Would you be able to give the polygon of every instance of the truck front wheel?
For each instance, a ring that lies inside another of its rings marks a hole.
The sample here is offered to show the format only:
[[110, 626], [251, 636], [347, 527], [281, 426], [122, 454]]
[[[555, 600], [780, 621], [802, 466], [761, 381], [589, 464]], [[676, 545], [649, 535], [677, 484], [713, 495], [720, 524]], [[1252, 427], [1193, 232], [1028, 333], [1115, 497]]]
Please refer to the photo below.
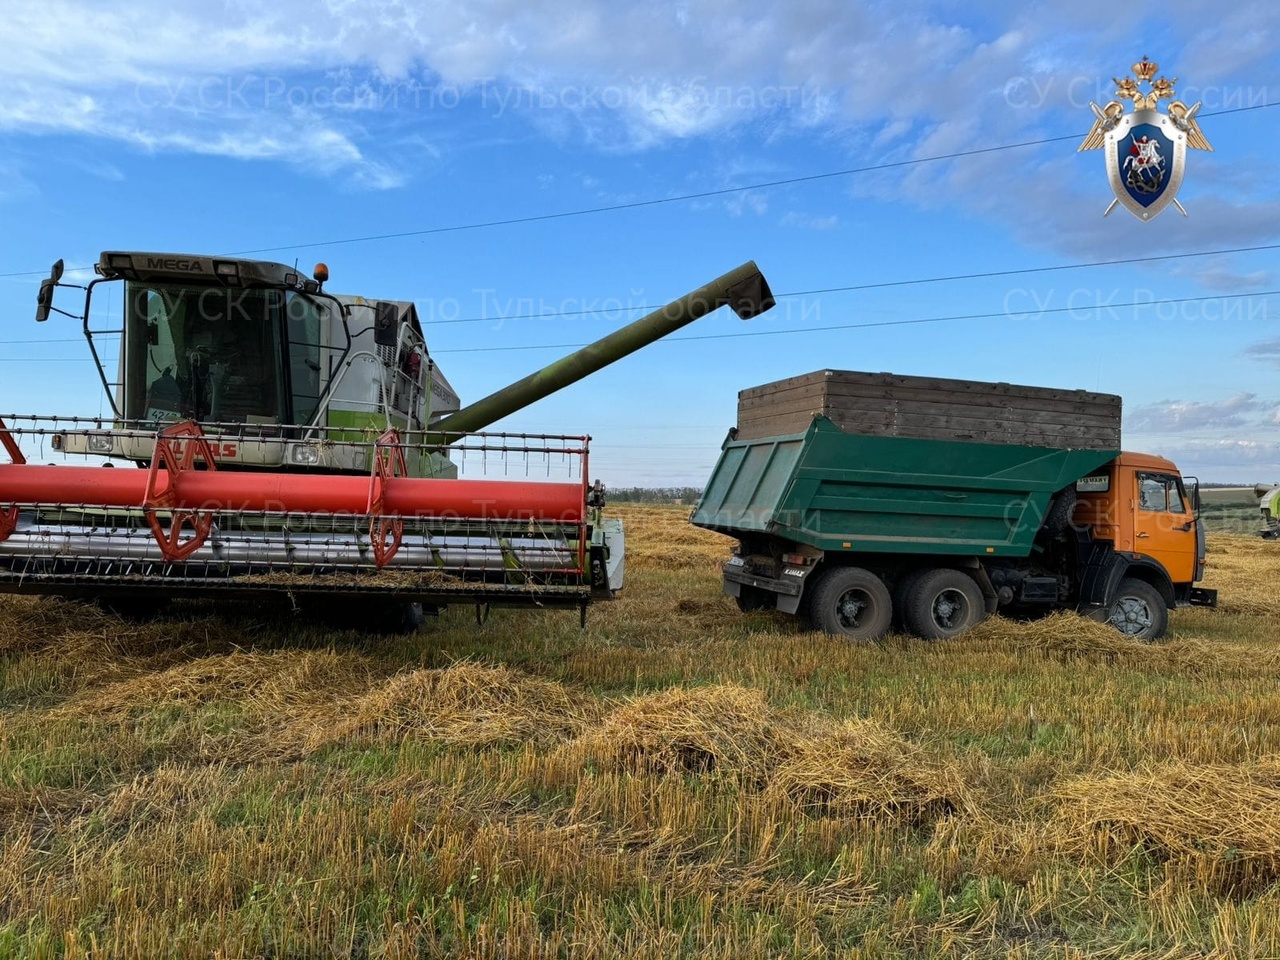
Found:
[[829, 634], [846, 638], [858, 642], [874, 642], [889, 632], [892, 614], [892, 604], [889, 592], [883, 581], [871, 572], [857, 567], [834, 567], [818, 575], [817, 582], [812, 584], [809, 605], [809, 615], [813, 625]]
[[1134, 578], [1123, 578], [1107, 610], [1107, 622], [1125, 635], [1144, 641], [1154, 641], [1163, 636], [1167, 628], [1168, 610], [1164, 599], [1156, 588], [1144, 581]]
[[904, 622], [910, 632], [925, 640], [949, 639], [959, 635], [981, 622], [986, 616], [985, 603], [980, 589], [975, 581], [963, 571], [947, 568], [930, 570], [916, 579], [909, 589], [904, 612]]

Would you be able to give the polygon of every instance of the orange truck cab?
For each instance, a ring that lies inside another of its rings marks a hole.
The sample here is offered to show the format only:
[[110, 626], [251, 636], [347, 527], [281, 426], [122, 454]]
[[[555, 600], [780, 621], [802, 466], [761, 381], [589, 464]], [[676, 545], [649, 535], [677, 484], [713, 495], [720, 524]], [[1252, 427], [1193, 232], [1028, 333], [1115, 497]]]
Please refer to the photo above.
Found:
[[[1082, 565], [1081, 607], [1101, 606], [1107, 597], [1134, 591], [1118, 589], [1123, 582], [1130, 588], [1140, 582], [1156, 593], [1166, 608], [1189, 605], [1216, 606], [1217, 591], [1194, 586], [1203, 577], [1205, 562], [1205, 534], [1199, 515], [1199, 484], [1192, 479], [1190, 489], [1173, 462], [1158, 456], [1126, 452], [1077, 482], [1073, 521], [1078, 530], [1088, 534], [1095, 545], [1096, 561]], [[1111, 618], [1114, 622], [1118, 611], [1111, 610]]]

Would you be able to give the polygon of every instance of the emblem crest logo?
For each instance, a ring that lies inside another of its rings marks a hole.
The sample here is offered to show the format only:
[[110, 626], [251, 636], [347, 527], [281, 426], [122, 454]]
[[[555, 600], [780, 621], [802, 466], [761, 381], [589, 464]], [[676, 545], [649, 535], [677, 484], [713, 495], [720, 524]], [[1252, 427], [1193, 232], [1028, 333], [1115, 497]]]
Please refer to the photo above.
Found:
[[[1154, 79], [1160, 67], [1145, 56], [1131, 68], [1136, 78], [1115, 79], [1117, 96], [1132, 101], [1134, 110], [1126, 114], [1120, 100], [1112, 100], [1103, 107], [1090, 103], [1096, 121], [1077, 152], [1104, 147], [1108, 179], [1115, 197], [1103, 215], [1109, 215], [1117, 205], [1122, 205], [1141, 220], [1150, 221], [1172, 203], [1185, 217], [1186, 211], [1176, 198], [1184, 176], [1187, 147], [1212, 151], [1196, 119], [1201, 103], [1188, 107], [1182, 101], [1174, 100], [1176, 77], [1171, 81], [1161, 77]], [[1166, 113], [1158, 109], [1159, 100], [1170, 100]], [[1144, 92], [1141, 87], [1150, 85], [1151, 90]]]

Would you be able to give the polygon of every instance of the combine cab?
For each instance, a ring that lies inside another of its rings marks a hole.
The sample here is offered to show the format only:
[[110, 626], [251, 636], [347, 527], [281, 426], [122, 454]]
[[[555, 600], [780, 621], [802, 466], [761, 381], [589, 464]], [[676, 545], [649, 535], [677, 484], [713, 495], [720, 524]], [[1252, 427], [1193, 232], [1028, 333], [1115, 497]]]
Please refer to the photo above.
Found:
[[[500, 419], [726, 304], [745, 319], [774, 305], [764, 278], [751, 262], [595, 343], [466, 408], [431, 359], [413, 303], [330, 295], [323, 264], [309, 280], [283, 265], [226, 258], [107, 252], [97, 264], [80, 315], [53, 306], [54, 290], [63, 286], [61, 261], [40, 288], [37, 321], [57, 312], [80, 320], [113, 410], [109, 419], [10, 417], [0, 423], [0, 518], [0, 591], [76, 596], [118, 607], [150, 606], [173, 597], [288, 597], [367, 611], [370, 626], [414, 627], [423, 610], [465, 600], [484, 612], [490, 604], [580, 607], [613, 594], [623, 583], [622, 525], [600, 517], [601, 490], [589, 482], [587, 438], [475, 433]], [[120, 327], [98, 327], [99, 312], [123, 317]], [[108, 292], [120, 288], [110, 311], [92, 309]], [[103, 340], [119, 352], [114, 369], [104, 363]]]

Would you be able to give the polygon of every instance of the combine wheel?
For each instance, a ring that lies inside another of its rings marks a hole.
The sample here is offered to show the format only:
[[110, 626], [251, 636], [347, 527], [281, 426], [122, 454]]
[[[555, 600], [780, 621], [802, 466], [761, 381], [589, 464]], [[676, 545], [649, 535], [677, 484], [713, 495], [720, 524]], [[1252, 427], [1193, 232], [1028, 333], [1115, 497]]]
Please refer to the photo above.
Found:
[[972, 577], [957, 569], [940, 568], [923, 573], [913, 582], [908, 593], [904, 614], [905, 624], [910, 632], [925, 640], [949, 639], [959, 635], [985, 619], [985, 603], [980, 589]]
[[892, 603], [889, 591], [881, 579], [869, 571], [858, 567], [834, 567], [816, 575], [809, 599], [809, 617], [813, 626], [829, 634], [846, 638], [856, 642], [875, 642], [891, 629]]
[[380, 635], [405, 635], [415, 633], [425, 618], [424, 609], [421, 603], [379, 598], [345, 598], [341, 599], [312, 597], [302, 601], [301, 608], [306, 618], [334, 629], [351, 630]]
[[169, 598], [159, 597], [122, 597], [100, 596], [93, 599], [93, 605], [124, 620], [137, 623], [149, 622], [163, 615], [169, 606]]
[[406, 635], [415, 633], [423, 622], [425, 617], [422, 603], [402, 601], [393, 601], [387, 603], [371, 625], [371, 629], [376, 633]]
[[1145, 581], [1134, 578], [1125, 578], [1121, 582], [1107, 610], [1106, 622], [1127, 636], [1148, 642], [1157, 640], [1165, 634], [1168, 621], [1168, 611], [1164, 600], [1157, 589]]

